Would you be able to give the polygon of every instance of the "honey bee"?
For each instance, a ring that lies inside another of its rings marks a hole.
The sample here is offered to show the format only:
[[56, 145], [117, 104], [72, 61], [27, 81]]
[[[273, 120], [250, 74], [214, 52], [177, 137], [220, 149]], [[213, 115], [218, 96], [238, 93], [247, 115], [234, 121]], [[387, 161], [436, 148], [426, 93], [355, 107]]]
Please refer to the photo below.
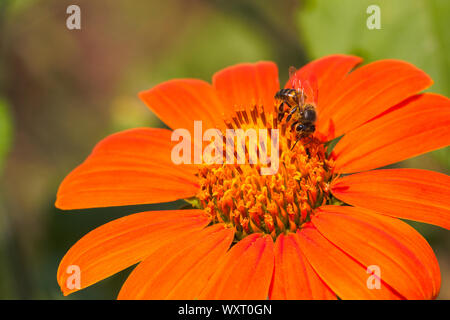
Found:
[[[315, 131], [315, 125], [317, 117], [316, 108], [317, 93], [314, 90], [312, 86], [316, 83], [309, 78], [302, 82], [297, 75], [297, 70], [293, 67], [289, 67], [289, 83], [292, 88], [285, 88], [278, 91], [275, 95], [275, 99], [281, 102], [278, 108], [278, 113], [277, 117], [279, 122], [281, 122], [286, 114], [287, 112], [286, 123], [290, 124], [292, 132], [295, 132], [296, 139], [296, 143], [303, 138], [312, 136]], [[309, 93], [305, 93], [306, 90]]]

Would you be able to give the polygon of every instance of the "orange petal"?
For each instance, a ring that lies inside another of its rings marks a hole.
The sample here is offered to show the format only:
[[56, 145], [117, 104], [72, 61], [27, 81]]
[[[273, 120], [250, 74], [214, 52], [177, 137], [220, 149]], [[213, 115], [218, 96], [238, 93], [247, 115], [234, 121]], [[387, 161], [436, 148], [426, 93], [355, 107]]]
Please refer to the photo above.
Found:
[[369, 209], [391, 216], [434, 224], [450, 230], [450, 177], [444, 174], [431, 171], [415, 169], [383, 169], [350, 175], [339, 179], [332, 184], [332, 192], [335, 197], [351, 205]]
[[337, 296], [343, 299], [398, 299], [403, 298], [382, 281], [380, 289], [369, 289], [367, 285], [367, 281], [370, 275], [367, 273], [367, 269], [357, 261], [330, 242], [309, 222], [299, 231], [295, 235], [300, 246], [307, 259], [319, 276]]
[[329, 289], [316, 273], [306, 259], [300, 248], [295, 236], [291, 234], [286, 235], [282, 234], [277, 239], [275, 245], [275, 261], [274, 274], [271, 288], [269, 298], [275, 300], [321, 300], [336, 299], [336, 295]]
[[142, 129], [129, 130], [114, 134], [101, 141], [86, 160], [66, 177], [60, 186], [57, 195], [56, 206], [61, 209], [72, 209], [130, 205], [171, 201], [192, 196], [197, 192], [198, 186], [194, 174], [196, 170], [193, 165], [175, 165], [171, 160], [171, 150], [176, 142], [171, 142], [171, 131], [164, 129]]
[[118, 299], [195, 299], [204, 288], [211, 276], [218, 266], [218, 262], [229, 248], [234, 236], [234, 230], [226, 227], [222, 224], [216, 224], [187, 237], [173, 241], [162, 247], [140, 263], [130, 275], [121, 290]]
[[440, 95], [427, 93], [411, 98], [384, 115], [346, 134], [338, 143], [333, 151], [336, 157], [335, 170], [341, 173], [349, 173], [367, 170], [380, 167], [416, 156], [450, 144], [450, 99]]
[[[309, 63], [304, 66], [297, 71], [296, 75], [300, 80], [305, 79], [312, 74], [316, 76], [319, 96], [318, 99], [318, 111], [321, 115], [321, 110], [326, 107], [320, 102], [328, 100], [327, 96], [331, 93], [332, 89], [357, 65], [362, 62], [362, 58], [350, 55], [337, 54], [331, 55], [320, 58]], [[289, 81], [285, 84], [285, 88], [290, 87]]]
[[195, 79], [175, 79], [160, 84], [151, 89], [139, 93], [139, 96], [154, 113], [166, 124], [172, 129], [185, 128], [183, 129], [193, 130], [194, 121], [203, 121], [203, 128], [220, 128], [223, 124], [223, 116], [228, 113], [224, 105], [218, 96], [216, 90], [208, 83], [204, 81]]
[[[167, 242], [193, 233], [197, 233], [210, 222], [202, 210], [176, 210], [174, 211], [155, 211], [133, 214], [113, 221], [101, 226], [87, 234], [71, 247], [62, 260], [58, 268], [57, 279], [62, 291], [66, 295], [91, 285], [112, 275], [142, 260]], [[74, 273], [69, 266], [78, 266], [80, 271], [81, 288], [74, 287]]]
[[210, 299], [233, 300], [241, 299], [246, 300], [258, 300], [267, 299], [273, 271], [274, 260], [273, 243], [271, 236], [263, 236], [260, 234], [251, 234], [233, 246], [221, 260], [219, 267], [211, 278], [205, 290], [200, 294], [199, 299]]
[[272, 113], [274, 110], [274, 95], [279, 89], [278, 68], [273, 62], [259, 62], [257, 63], [244, 63], [235, 65], [224, 69], [216, 73], [213, 77], [213, 85], [217, 90], [229, 110], [239, 110], [252, 108], [256, 105], [260, 105], [264, 106], [264, 111]]
[[321, 103], [324, 107], [319, 115], [316, 126], [318, 131], [324, 134], [328, 133], [328, 139], [332, 139], [360, 126], [377, 115], [407, 98], [429, 87], [432, 83], [431, 78], [421, 70], [410, 64], [402, 61], [392, 60], [381, 60], [361, 67], [351, 73], [335, 86], [331, 92], [325, 96]]
[[440, 284], [440, 276], [438, 262], [431, 248], [423, 237], [414, 229], [405, 223], [397, 219], [381, 215], [359, 208], [344, 206], [326, 206], [320, 208], [317, 214], [312, 217], [312, 222], [322, 235], [335, 245], [366, 267], [375, 265], [380, 271], [380, 278], [404, 297], [408, 299], [428, 299], [435, 298], [439, 292]]

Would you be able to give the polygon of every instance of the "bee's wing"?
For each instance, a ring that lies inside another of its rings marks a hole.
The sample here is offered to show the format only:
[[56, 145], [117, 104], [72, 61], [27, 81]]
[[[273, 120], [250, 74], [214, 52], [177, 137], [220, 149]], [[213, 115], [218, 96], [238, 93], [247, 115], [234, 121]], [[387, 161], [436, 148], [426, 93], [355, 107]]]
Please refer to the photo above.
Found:
[[302, 81], [302, 85], [306, 98], [305, 102], [317, 106], [318, 102], [318, 82], [317, 78], [314, 73], [309, 73], [304, 75]]
[[301, 82], [299, 76], [299, 70], [292, 66], [290, 66], [289, 69], [289, 79], [285, 87], [286, 88], [301, 89]]
[[297, 71], [297, 70], [294, 66], [290, 66], [289, 69], [289, 79], [293, 78], [295, 75]]
[[306, 97], [305, 103], [315, 104], [317, 107], [318, 99], [318, 83], [317, 78], [314, 73], [311, 69], [297, 69], [291, 66], [289, 69], [289, 79], [284, 88], [291, 88], [299, 90], [303, 92]]

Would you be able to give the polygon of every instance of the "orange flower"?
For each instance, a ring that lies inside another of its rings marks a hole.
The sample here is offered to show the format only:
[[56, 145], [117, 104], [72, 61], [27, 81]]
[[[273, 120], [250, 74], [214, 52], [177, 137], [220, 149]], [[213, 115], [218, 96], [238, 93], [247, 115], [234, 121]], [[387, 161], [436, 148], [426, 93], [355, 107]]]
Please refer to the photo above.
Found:
[[[215, 73], [212, 84], [199, 80], [185, 79], [168, 81], [140, 94], [141, 99], [172, 129], [181, 128], [193, 129], [194, 120], [203, 120], [203, 128], [280, 128], [280, 164], [277, 174], [262, 176], [255, 165], [175, 165], [171, 160], [171, 130], [143, 128], [129, 130], [109, 136], [98, 144], [86, 161], [69, 174], [59, 188], [56, 205], [60, 209], [73, 209], [130, 205], [188, 199], [197, 209], [137, 213], [110, 222], [88, 233], [67, 252], [59, 267], [57, 279], [65, 296], [79, 289], [67, 285], [73, 264], [79, 268], [82, 289], [139, 262], [121, 289], [119, 299], [311, 299], [428, 299], [437, 297], [440, 287], [440, 271], [434, 253], [424, 238], [411, 227], [397, 218], [421, 221], [450, 229], [450, 178], [443, 174], [419, 169], [393, 169], [371, 170], [449, 145], [450, 139], [450, 101], [446, 97], [431, 93], [418, 93], [432, 85], [432, 81], [425, 73], [408, 63], [395, 60], [381, 60], [352, 70], [362, 59], [353, 56], [333, 55], [313, 61], [298, 71], [296, 75], [300, 80], [313, 75], [317, 80], [318, 94], [316, 138], [306, 146], [299, 142], [294, 149], [289, 128], [276, 121], [274, 94], [279, 90], [277, 66], [270, 62], [236, 65]], [[324, 142], [342, 136], [330, 155]], [[370, 281], [380, 284], [372, 288]]]

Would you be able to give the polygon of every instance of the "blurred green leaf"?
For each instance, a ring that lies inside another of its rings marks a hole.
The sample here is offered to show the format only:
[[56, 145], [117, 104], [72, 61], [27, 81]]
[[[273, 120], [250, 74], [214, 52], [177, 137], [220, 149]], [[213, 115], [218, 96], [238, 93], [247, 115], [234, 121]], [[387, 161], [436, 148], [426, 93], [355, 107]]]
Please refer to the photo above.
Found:
[[[12, 128], [11, 123], [11, 119], [6, 101], [0, 98], [0, 175], [2, 174], [5, 157], [9, 149], [11, 142]], [[2, 259], [2, 257], [6, 256], [7, 249], [6, 242], [6, 235], [9, 231], [7, 228], [8, 224], [3, 203], [3, 198], [0, 193], [0, 274], [4, 275], [12, 273], [6, 260]], [[0, 282], [0, 296], [9, 298], [12, 294], [12, 287], [10, 279], [3, 279]]]
[[0, 175], [3, 168], [5, 156], [9, 150], [11, 142], [12, 136], [12, 130], [11, 117], [8, 106], [5, 100], [0, 98]]
[[19, 1], [9, 0], [2, 0], [5, 6], [7, 5], [10, 6], [11, 13], [15, 13], [26, 9], [34, 4], [38, 0], [23, 0]]
[[440, 149], [433, 152], [432, 154], [435, 159], [439, 161], [440, 164], [444, 166], [448, 169], [450, 170], [450, 147], [445, 147], [447, 148]]
[[256, 32], [239, 20], [232, 17], [226, 16], [218, 12], [214, 12], [191, 24], [184, 30], [180, 30], [179, 40], [161, 60], [153, 67], [150, 80], [155, 84], [173, 78], [183, 77], [196, 78], [200, 78], [210, 82], [212, 74], [220, 69], [236, 63], [245, 62], [252, 62], [260, 60], [268, 60], [273, 58], [272, 50], [269, 43], [264, 40], [264, 36]]
[[[450, 92], [450, 34], [448, 30], [448, 22], [450, 18], [450, 1], [446, 0], [357, 0], [343, 0], [336, 2], [321, 0], [305, 0], [303, 8], [297, 13], [297, 20], [307, 51], [311, 58], [317, 58], [324, 55], [335, 53], [355, 54], [364, 58], [366, 63], [376, 60], [389, 58], [402, 59], [414, 64], [428, 73], [435, 82], [430, 91], [440, 93], [448, 96]], [[368, 30], [366, 22], [370, 14], [366, 12], [368, 5], [378, 5], [380, 9], [381, 23], [381, 29]]]
[[[434, 84], [428, 91], [439, 93], [450, 96], [450, 32], [448, 32], [448, 22], [450, 18], [450, 0], [377, 0], [344, 0], [337, 2], [322, 0], [305, 0], [303, 8], [297, 13], [297, 20], [308, 54], [313, 59], [329, 54], [336, 53], [354, 54], [363, 57], [366, 63], [381, 59], [401, 59], [412, 63], [426, 72], [433, 78]], [[368, 30], [367, 19], [372, 15], [366, 12], [369, 5], [378, 5], [380, 9], [381, 29]], [[431, 153], [443, 166], [450, 168], [450, 152], [448, 147]]]

